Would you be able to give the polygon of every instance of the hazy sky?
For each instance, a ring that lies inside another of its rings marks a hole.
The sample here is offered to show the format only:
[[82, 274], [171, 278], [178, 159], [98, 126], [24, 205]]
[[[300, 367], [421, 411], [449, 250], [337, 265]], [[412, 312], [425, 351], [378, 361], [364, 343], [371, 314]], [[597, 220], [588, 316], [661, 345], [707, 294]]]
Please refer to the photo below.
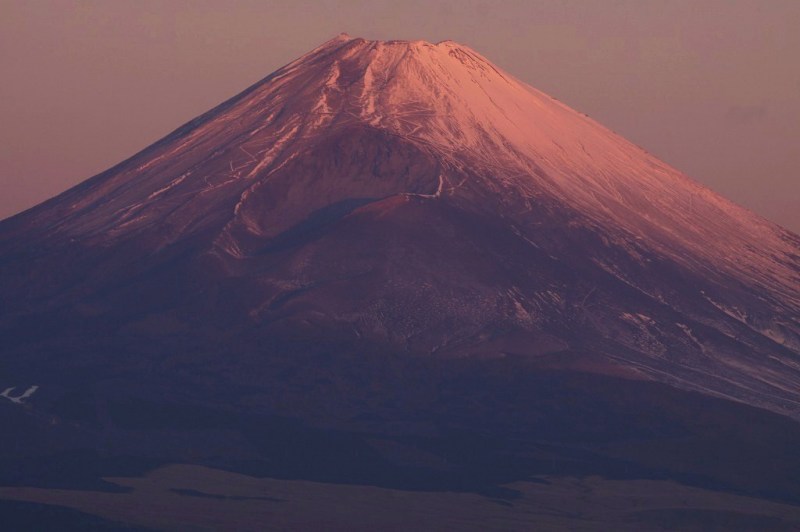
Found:
[[800, 0], [716, 1], [587, 0], [583, 1], [357, 1], [107, 1], [95, 2], [0, 0], [0, 219], [43, 200], [111, 166], [339, 32], [374, 39], [454, 40], [468, 45], [519, 78], [586, 113], [718, 192], [800, 233]]

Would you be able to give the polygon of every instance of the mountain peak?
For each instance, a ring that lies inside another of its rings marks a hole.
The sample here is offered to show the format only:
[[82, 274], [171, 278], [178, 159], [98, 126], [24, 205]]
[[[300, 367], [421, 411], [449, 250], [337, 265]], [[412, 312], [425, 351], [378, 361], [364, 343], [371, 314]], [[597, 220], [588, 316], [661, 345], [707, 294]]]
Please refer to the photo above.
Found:
[[363, 52], [369, 53], [374, 57], [380, 57], [381, 54], [403, 52], [421, 52], [425, 54], [448, 53], [453, 50], [459, 50], [474, 57], [480, 61], [488, 64], [489, 62], [469, 47], [451, 40], [444, 40], [434, 43], [423, 40], [390, 39], [386, 40], [368, 39], [360, 37], [354, 37], [346, 33], [341, 33], [325, 42], [301, 58], [300, 60], [317, 55], [321, 52], [328, 53], [337, 51], [352, 54]]
[[[782, 411], [799, 407], [793, 391], [800, 380], [796, 357], [800, 349], [799, 239], [708, 190], [596, 122], [509, 75], [476, 52], [451, 41], [371, 41], [340, 34], [128, 160], [0, 226], [0, 240], [6, 252], [27, 255], [76, 243], [104, 257], [95, 275], [115, 286], [126, 285], [107, 273], [128, 269], [127, 256], [155, 272], [158, 261], [181, 260], [188, 271], [222, 277], [243, 288], [229, 304], [255, 323], [283, 320], [283, 311], [295, 308], [297, 323], [315, 323], [321, 316], [372, 339], [430, 353], [491, 338], [501, 329], [520, 332], [494, 347], [502, 352], [530, 351], [532, 342], [559, 350], [574, 337], [617, 342], [608, 353], [655, 377], [667, 374], [692, 389], [736, 396], [760, 389], [758, 403]], [[26, 300], [35, 288], [3, 275], [5, 301]], [[95, 276], [75, 262], [66, 286], [78, 291]], [[40, 278], [49, 279], [56, 261], [42, 252]], [[755, 352], [764, 355], [764, 370], [750, 366]], [[224, 282], [213, 292], [224, 301]], [[688, 353], [685, 365], [671, 353]], [[204, 280], [185, 289], [194, 294]]]
[[[15, 434], [0, 441], [0, 478], [18, 485], [64, 485], [73, 474], [82, 487], [142, 464], [196, 461], [236, 471], [248, 494], [254, 484], [238, 473], [364, 485], [442, 492], [469, 490], [473, 500], [508, 495], [534, 477], [669, 478], [675, 480], [596, 528], [691, 522], [690, 512], [660, 511], [683, 480], [737, 491], [735, 512], [710, 513], [691, 500], [684, 504], [702, 522], [751, 523], [754, 529], [780, 526], [760, 505], [743, 510], [741, 502], [767, 493], [784, 503], [800, 501], [800, 427], [777, 413], [800, 420], [800, 239], [709, 191], [599, 124], [504, 72], [478, 53], [451, 41], [369, 41], [342, 33], [125, 161], [19, 216], [0, 222], [0, 419]], [[568, 510], [579, 495], [559, 488], [552, 493], [528, 491], [522, 509], [554, 526], [552, 498], [564, 498]], [[275, 511], [305, 498], [294, 482], [285, 505], [247, 500], [245, 528], [263, 515], [288, 523]], [[0, 495], [47, 502], [46, 489], [5, 488]], [[495, 518], [482, 510], [478, 519], [534, 530], [539, 524]], [[153, 491], [174, 529], [182, 510], [171, 511], [164, 491]], [[191, 473], [204, 491], [213, 472]], [[71, 496], [77, 506], [109, 506]], [[181, 508], [192, 498], [173, 494]], [[592, 526], [582, 511], [578, 527]], [[369, 523], [389, 525], [383, 514]]]
[[434, 47], [439, 46], [449, 46], [466, 47], [450, 39], [445, 39], [434, 43], [420, 39], [413, 40], [409, 39], [369, 39], [361, 37], [353, 36], [346, 32], [342, 32], [325, 42], [322, 46], [329, 43], [339, 43], [355, 41], [372, 44], [399, 45], [422, 45]]
[[[475, 178], [437, 178], [422, 188], [410, 182], [393, 190], [439, 197], [464, 196], [468, 187], [524, 197], [532, 205], [544, 196], [575, 209], [598, 224], [613, 224], [630, 236], [667, 247], [688, 246], [703, 254], [715, 253], [726, 259], [717, 266], [740, 271], [745, 263], [734, 249], [759, 261], [765, 274], [757, 276], [769, 285], [787, 277], [787, 262], [765, 261], [757, 251], [760, 242], [771, 241], [775, 249], [785, 249], [787, 239], [768, 222], [721, 198], [594, 121], [511, 76], [468, 47], [451, 41], [361, 40], [343, 32], [120, 165], [66, 193], [75, 200], [58, 202], [58, 209], [34, 211], [34, 216], [46, 216], [52, 226], [71, 228], [70, 233], [93, 233], [107, 227], [110, 234], [125, 234], [170, 211], [164, 200], [199, 195], [182, 207], [202, 225], [208, 210], [217, 208], [216, 202], [238, 209], [235, 213], [214, 213], [222, 218], [240, 213], [249, 191], [307, 151], [350, 132], [366, 130], [413, 146], [432, 157], [441, 168], [469, 168]], [[189, 205], [202, 199], [209, 204], [191, 210]], [[213, 162], [214, 172], [198, 170]], [[707, 219], [698, 224], [697, 215]]]

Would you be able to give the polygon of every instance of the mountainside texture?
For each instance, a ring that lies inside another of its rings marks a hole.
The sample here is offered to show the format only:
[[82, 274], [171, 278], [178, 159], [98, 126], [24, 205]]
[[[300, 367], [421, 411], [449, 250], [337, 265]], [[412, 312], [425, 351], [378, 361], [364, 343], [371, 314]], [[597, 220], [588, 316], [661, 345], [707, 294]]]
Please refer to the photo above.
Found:
[[[33, 441], [50, 431], [33, 418], [53, 414], [78, 447], [134, 455], [125, 440], [137, 426], [134, 404], [168, 404], [235, 411], [242, 416], [281, 416], [332, 429], [429, 436], [448, 426], [488, 434], [524, 434], [523, 441], [602, 442], [602, 449], [524, 451], [531, 469], [564, 459], [574, 473], [621, 471], [620, 459], [641, 475], [691, 476], [750, 490], [800, 497], [791, 475], [800, 470], [796, 449], [800, 411], [800, 237], [714, 194], [596, 122], [510, 76], [467, 47], [451, 42], [369, 41], [341, 34], [129, 159], [37, 207], [0, 223], [0, 281], [1, 387], [41, 386], [26, 402]], [[202, 437], [219, 440], [196, 461], [213, 465], [225, 446], [236, 447], [237, 463], [256, 460], [251, 439], [221, 422]], [[184, 413], [165, 418], [151, 456], [155, 464], [175, 458], [193, 437], [170, 433]], [[785, 465], [734, 472], [723, 462], [701, 463], [719, 454], [718, 442], [738, 457], [757, 452]], [[720, 443], [758, 423], [775, 440]], [[405, 441], [403, 451], [381, 451], [417, 467], [428, 458]], [[646, 440], [695, 442], [682, 450], [640, 451]], [[501, 469], [512, 477], [519, 462]], [[8, 416], [22, 415], [9, 402]], [[717, 435], [706, 427], [727, 426]], [[602, 453], [600, 462], [583, 454]]]

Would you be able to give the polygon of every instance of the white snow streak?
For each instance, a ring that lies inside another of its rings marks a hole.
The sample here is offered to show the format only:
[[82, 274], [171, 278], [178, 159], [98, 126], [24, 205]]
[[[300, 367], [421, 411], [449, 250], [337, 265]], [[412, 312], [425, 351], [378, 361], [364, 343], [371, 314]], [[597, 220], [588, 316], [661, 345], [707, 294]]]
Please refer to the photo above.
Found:
[[22, 394], [15, 397], [11, 395], [15, 388], [16, 387], [10, 387], [5, 389], [0, 395], [0, 397], [3, 397], [16, 404], [22, 404], [38, 390], [40, 387], [35, 385], [30, 387]]

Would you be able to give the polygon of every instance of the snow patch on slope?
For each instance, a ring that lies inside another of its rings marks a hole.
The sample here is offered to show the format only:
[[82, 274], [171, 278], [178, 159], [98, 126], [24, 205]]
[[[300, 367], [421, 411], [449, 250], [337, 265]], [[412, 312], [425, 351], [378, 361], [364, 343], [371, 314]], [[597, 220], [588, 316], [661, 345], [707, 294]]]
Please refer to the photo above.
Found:
[[4, 397], [11, 402], [17, 404], [22, 404], [36, 392], [39, 388], [39, 386], [35, 385], [29, 387], [26, 391], [16, 396], [12, 395], [16, 387], [9, 387], [5, 389], [1, 394], [0, 392], [0, 397]]

